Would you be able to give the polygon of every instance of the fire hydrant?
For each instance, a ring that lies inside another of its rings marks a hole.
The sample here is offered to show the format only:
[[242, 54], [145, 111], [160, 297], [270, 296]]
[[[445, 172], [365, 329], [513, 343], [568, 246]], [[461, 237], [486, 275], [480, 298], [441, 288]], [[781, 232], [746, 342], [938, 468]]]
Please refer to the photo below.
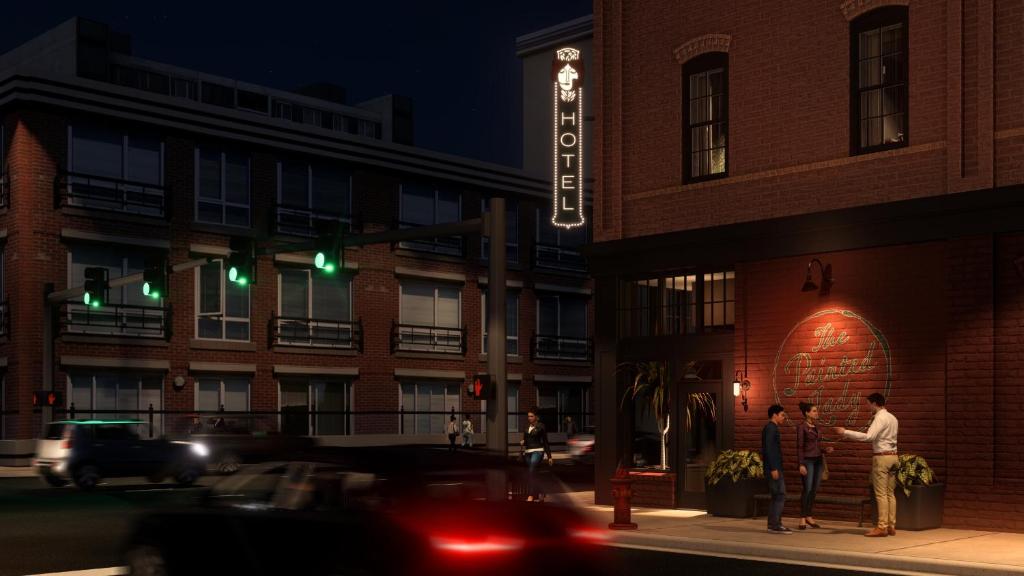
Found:
[[631, 505], [632, 491], [631, 486], [633, 482], [625, 468], [620, 465], [617, 469], [615, 475], [611, 480], [612, 486], [612, 495], [614, 499], [614, 521], [608, 525], [610, 529], [621, 530], [633, 530], [639, 528], [636, 523], [631, 522]]

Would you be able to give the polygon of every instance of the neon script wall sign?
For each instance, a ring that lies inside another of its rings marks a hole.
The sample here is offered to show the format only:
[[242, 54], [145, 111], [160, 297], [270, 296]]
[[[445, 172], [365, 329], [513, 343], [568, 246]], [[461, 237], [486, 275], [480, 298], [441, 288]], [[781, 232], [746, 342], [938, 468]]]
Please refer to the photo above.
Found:
[[[816, 312], [797, 323], [783, 341], [777, 353], [772, 373], [772, 383], [775, 402], [784, 405], [786, 397], [818, 405], [820, 422], [824, 427], [839, 426], [866, 431], [868, 414], [862, 398], [873, 392], [879, 392], [888, 397], [892, 387], [892, 364], [890, 347], [883, 333], [865, 318], [849, 310], [827, 309]], [[793, 422], [800, 420], [800, 411], [792, 405]], [[831, 431], [826, 429], [824, 435], [829, 436]]]
[[556, 51], [552, 67], [554, 128], [553, 183], [553, 200], [552, 223], [557, 226], [569, 228], [583, 225], [583, 190], [584, 186], [583, 169], [583, 81], [584, 71], [579, 49], [572, 48], [562, 48]]

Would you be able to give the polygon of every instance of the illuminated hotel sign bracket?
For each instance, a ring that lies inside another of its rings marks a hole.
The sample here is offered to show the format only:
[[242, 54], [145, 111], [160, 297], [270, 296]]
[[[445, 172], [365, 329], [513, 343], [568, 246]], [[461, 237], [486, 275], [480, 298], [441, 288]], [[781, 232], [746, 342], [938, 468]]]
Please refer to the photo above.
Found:
[[554, 128], [553, 133], [553, 200], [552, 223], [557, 226], [570, 228], [583, 225], [584, 184], [583, 169], [583, 88], [584, 68], [579, 49], [566, 47], [557, 50], [552, 66]]

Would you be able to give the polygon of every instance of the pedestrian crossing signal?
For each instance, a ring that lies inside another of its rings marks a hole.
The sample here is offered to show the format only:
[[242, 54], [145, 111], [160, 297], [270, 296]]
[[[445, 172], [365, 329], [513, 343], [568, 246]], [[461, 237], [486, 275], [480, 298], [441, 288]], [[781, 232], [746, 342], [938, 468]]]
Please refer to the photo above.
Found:
[[488, 399], [492, 394], [492, 388], [491, 379], [488, 374], [477, 374], [467, 388], [467, 393], [469, 397], [479, 400]]
[[59, 406], [61, 403], [60, 393], [56, 391], [34, 391], [32, 399], [33, 405], [37, 407], [42, 406]]

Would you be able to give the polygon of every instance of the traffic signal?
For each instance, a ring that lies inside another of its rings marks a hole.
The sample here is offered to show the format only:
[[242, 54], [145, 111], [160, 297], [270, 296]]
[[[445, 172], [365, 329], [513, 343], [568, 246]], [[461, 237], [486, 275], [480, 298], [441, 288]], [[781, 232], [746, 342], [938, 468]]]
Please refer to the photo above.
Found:
[[143, 272], [144, 280], [142, 287], [142, 291], [144, 295], [158, 300], [162, 295], [167, 293], [167, 270], [166, 261], [163, 256], [147, 256], [145, 260], [145, 267]]
[[237, 237], [232, 237], [230, 241], [230, 248], [231, 252], [227, 259], [226, 265], [228, 269], [228, 279], [231, 281], [243, 286], [251, 283], [255, 283], [255, 243], [251, 238]]
[[83, 301], [86, 305], [96, 308], [102, 306], [106, 299], [107, 292], [109, 288], [109, 282], [108, 269], [101, 267], [89, 267], [85, 269], [85, 277]]
[[343, 243], [344, 231], [341, 222], [336, 220], [317, 220], [315, 228], [316, 233], [314, 265], [329, 275], [344, 268], [344, 250]]
[[479, 400], [488, 399], [493, 395], [493, 390], [491, 380], [489, 374], [476, 374], [472, 382], [467, 388], [467, 393], [469, 397]]
[[61, 402], [60, 392], [56, 391], [33, 391], [33, 395], [32, 400], [33, 406], [59, 406]]

